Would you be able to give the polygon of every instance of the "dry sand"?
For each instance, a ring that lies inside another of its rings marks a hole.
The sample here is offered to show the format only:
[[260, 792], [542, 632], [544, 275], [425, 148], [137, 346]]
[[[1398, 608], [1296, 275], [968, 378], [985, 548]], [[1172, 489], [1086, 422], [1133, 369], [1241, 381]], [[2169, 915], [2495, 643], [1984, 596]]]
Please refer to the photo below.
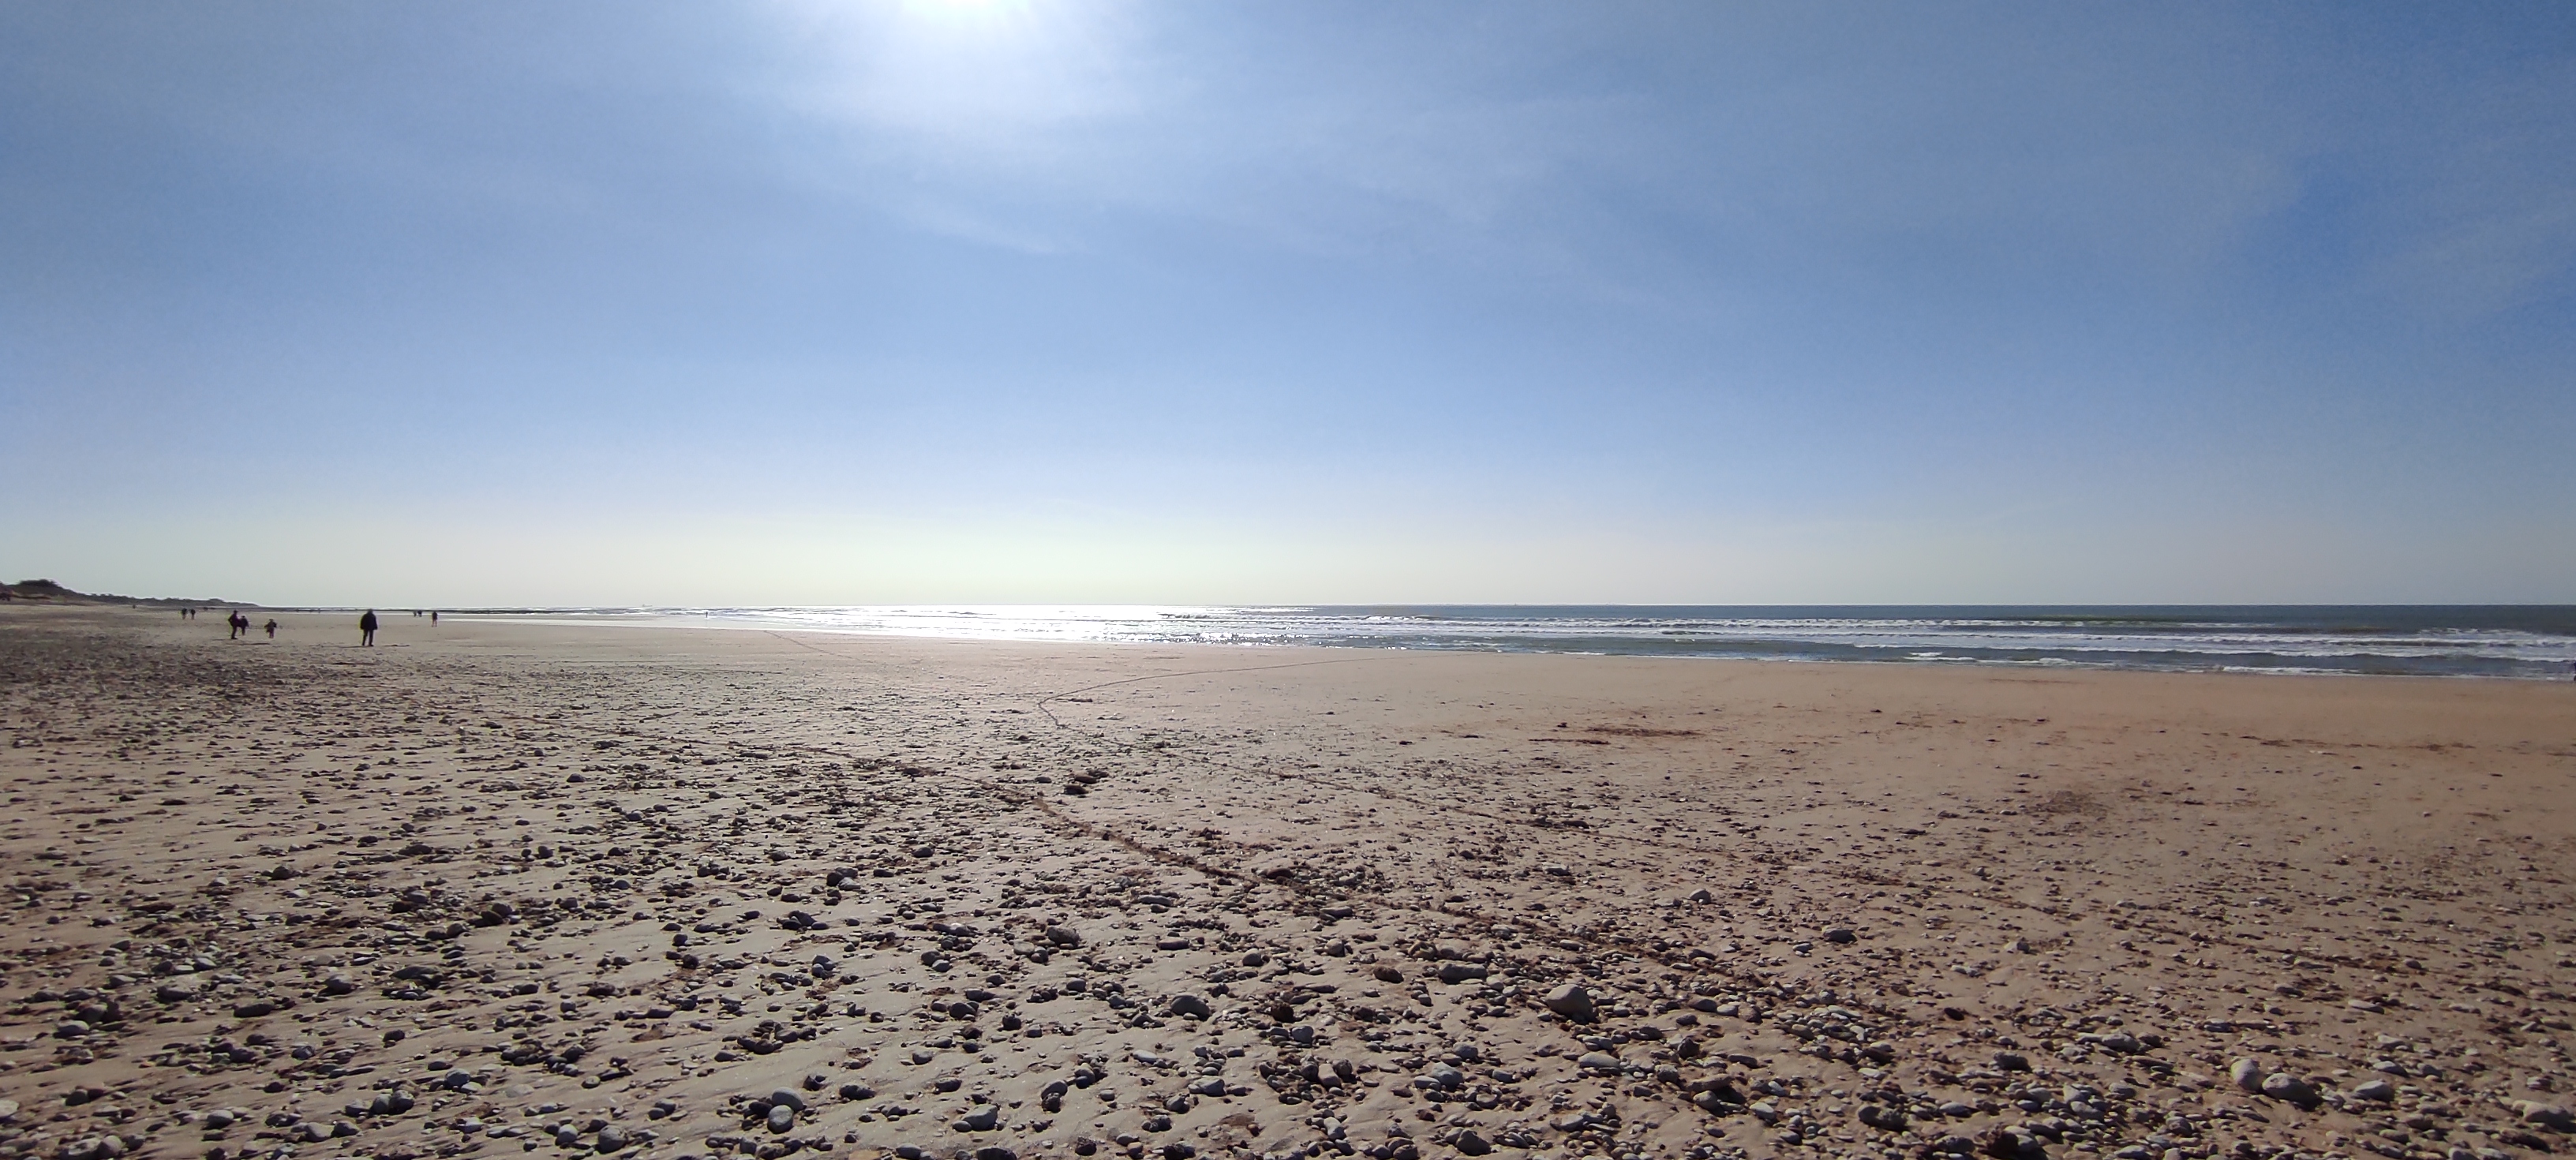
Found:
[[0, 767], [11, 805], [0, 840], [13, 922], [0, 945], [0, 1155], [376, 1156], [564, 1154], [1058, 1157], [1584, 1155], [2387, 1156], [2479, 1160], [2565, 1149], [2576, 852], [2576, 686], [2495, 682], [2082, 673], [1361, 651], [1012, 646], [688, 629], [576, 628], [388, 616], [383, 648], [359, 650], [349, 618], [289, 616], [278, 641], [227, 642], [215, 615], [0, 608]]

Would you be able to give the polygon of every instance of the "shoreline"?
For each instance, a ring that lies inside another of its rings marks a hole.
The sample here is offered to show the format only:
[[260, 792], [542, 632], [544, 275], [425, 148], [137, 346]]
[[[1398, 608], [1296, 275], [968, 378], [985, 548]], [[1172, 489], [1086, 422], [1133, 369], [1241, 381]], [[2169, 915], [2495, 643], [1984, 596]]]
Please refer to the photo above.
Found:
[[[1436, 654], [1531, 655], [1750, 663], [1769, 663], [1954, 668], [2003, 672], [2128, 672], [2190, 675], [2499, 681], [2545, 684], [2576, 681], [2556, 674], [2376, 672], [2290, 666], [2218, 665], [2199, 667], [2091, 662], [2050, 658], [2029, 661], [1958, 657], [1926, 658], [1714, 655], [1705, 653], [1641, 652], [1463, 645], [1356, 645], [1306, 641], [1164, 641], [985, 636], [758, 623], [741, 619], [659, 612], [602, 612], [592, 616], [566, 616], [558, 612], [508, 613], [452, 612], [450, 621], [576, 628], [663, 628], [812, 634], [835, 637], [989, 644], [1114, 647], [1196, 647], [1218, 649], [1345, 649], [1356, 652], [1410, 652]], [[2460, 606], [2465, 607], [2558, 607], [2554, 606]]]

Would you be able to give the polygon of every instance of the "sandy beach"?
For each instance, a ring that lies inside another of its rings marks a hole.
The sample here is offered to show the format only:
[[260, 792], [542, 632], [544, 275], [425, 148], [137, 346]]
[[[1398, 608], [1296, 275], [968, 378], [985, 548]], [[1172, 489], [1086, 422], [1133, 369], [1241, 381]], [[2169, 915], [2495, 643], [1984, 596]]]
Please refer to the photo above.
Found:
[[2529, 682], [2153, 674], [1352, 650], [1048, 646], [387, 616], [379, 648], [359, 649], [352, 617], [283, 614], [277, 640], [226, 641], [218, 614], [0, 607], [0, 767], [10, 797], [0, 848], [12, 917], [0, 951], [0, 1155], [274, 1157], [517, 1155], [976, 1157], [1916, 1156], [2498, 1160], [2569, 1149], [2576, 940], [2576, 685]]

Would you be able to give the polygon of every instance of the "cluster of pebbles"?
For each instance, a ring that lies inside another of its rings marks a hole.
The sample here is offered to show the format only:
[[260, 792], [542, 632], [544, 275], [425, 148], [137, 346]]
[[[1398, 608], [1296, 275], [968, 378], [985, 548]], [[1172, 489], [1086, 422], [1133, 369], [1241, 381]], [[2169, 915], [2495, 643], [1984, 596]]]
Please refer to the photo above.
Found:
[[[2065, 773], [2066, 724], [2001, 751], [2002, 718], [1797, 705], [1797, 686], [1764, 685], [1720, 724], [1655, 704], [1601, 726], [1559, 700], [1512, 706], [1475, 690], [1409, 703], [1419, 672], [1213, 673], [1156, 684], [1154, 672], [1241, 666], [1240, 653], [1017, 653], [696, 633], [645, 657], [548, 648], [240, 649], [115, 614], [54, 611], [0, 622], [0, 768], [12, 805], [0, 841], [11, 921], [0, 956], [0, 1157], [570, 1156], [955, 1158], [1738, 1157], [2505, 1160], [2569, 1149], [2567, 834], [2501, 831], [2479, 844], [2379, 824], [2320, 780], [2304, 800]], [[1872, 745], [1902, 719], [1990, 765], [1903, 764]], [[2290, 812], [2332, 819], [2338, 839], [2253, 845]], [[2223, 763], [2204, 737], [2123, 764]], [[2563, 776], [2565, 753], [2499, 759], [2512, 779]]]

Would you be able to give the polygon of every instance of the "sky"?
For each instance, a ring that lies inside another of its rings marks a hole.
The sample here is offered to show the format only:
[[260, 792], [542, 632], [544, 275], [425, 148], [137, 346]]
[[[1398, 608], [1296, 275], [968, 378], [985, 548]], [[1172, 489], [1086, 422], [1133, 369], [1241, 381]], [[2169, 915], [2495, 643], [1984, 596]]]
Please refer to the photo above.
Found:
[[313, 604], [741, 605], [919, 602], [1762, 603], [2576, 602], [2576, 10], [2562, 4], [1214, 4], [996, 1], [0, 3], [0, 571], [100, 591]]

